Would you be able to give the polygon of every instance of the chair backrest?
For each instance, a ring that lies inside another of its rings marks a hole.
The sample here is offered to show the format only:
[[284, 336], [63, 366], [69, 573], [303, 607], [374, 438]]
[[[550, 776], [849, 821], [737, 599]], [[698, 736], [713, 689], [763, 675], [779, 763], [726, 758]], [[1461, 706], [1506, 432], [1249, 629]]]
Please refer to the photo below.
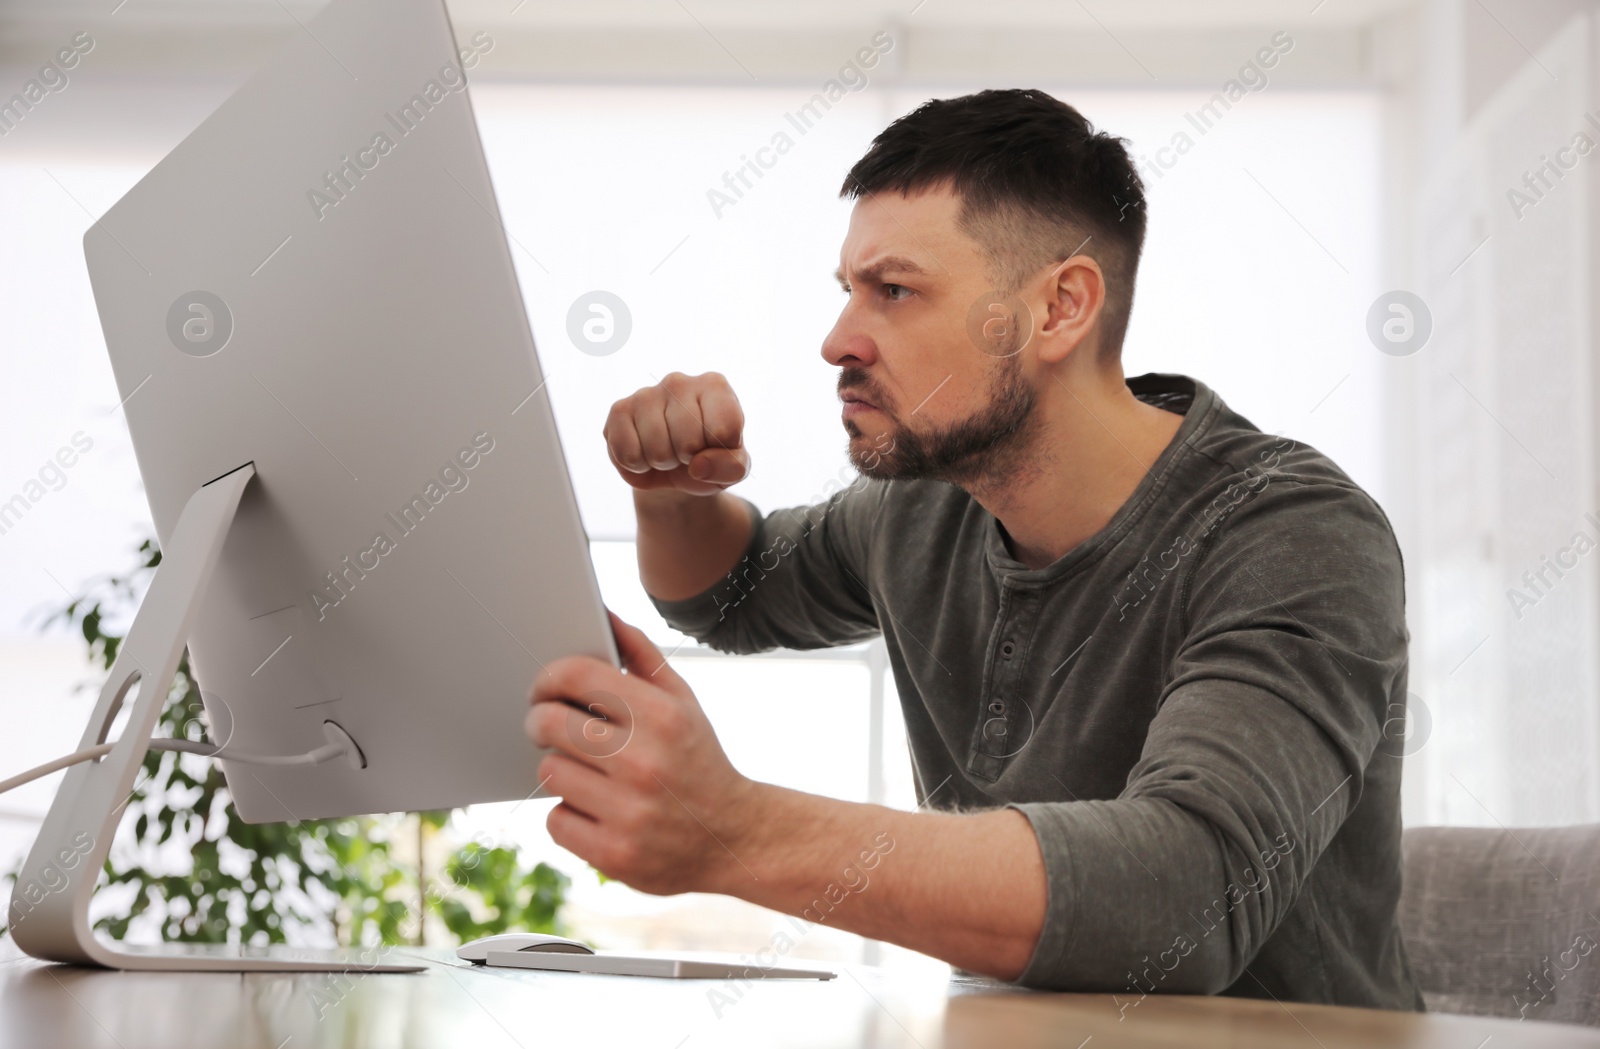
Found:
[[1408, 954], [1429, 1010], [1600, 1026], [1600, 824], [1567, 827], [1510, 829], [1429, 827], [1407, 829], [1403, 836], [1404, 874], [1400, 920]]

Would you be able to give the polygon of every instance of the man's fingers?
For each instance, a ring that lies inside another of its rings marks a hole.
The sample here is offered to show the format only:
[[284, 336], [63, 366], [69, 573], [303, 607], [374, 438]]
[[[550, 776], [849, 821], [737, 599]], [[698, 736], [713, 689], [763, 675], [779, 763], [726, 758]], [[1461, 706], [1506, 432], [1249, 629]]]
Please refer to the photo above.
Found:
[[[543, 711], [546, 726], [554, 726], [557, 719], [563, 719], [566, 735], [581, 734], [588, 743], [595, 743], [607, 730], [599, 725], [610, 725], [614, 731], [630, 731], [636, 718], [633, 709], [621, 692], [637, 692], [637, 684], [621, 678], [618, 684], [603, 682], [599, 688], [565, 689], [542, 695], [536, 690], [531, 703], [532, 711]], [[554, 745], [555, 733], [548, 733], [535, 741], [547, 746]]]
[[700, 414], [708, 448], [736, 449], [742, 446], [742, 435], [744, 420], [742, 409], [733, 391], [724, 383], [717, 383], [704, 390], [699, 397]]
[[559, 846], [592, 863], [598, 847], [603, 839], [604, 832], [595, 820], [566, 802], [562, 802], [553, 808], [547, 819], [547, 828], [553, 841]]
[[539, 767], [539, 779], [545, 784], [544, 791], [546, 795], [560, 797], [564, 803], [586, 816], [596, 818], [615, 807], [614, 801], [618, 790], [603, 773], [590, 766], [559, 753], [547, 756]]
[[623, 666], [632, 677], [651, 683], [679, 695], [689, 694], [688, 686], [668, 663], [666, 659], [642, 631], [620, 619], [615, 613], [609, 613], [614, 634]]
[[748, 475], [750, 459], [747, 451], [743, 447], [729, 449], [710, 447], [695, 456], [688, 466], [689, 476], [693, 479], [724, 487], [740, 482]]
[[623, 721], [632, 721], [625, 698], [626, 694], [634, 692], [637, 686], [609, 663], [590, 657], [581, 656], [552, 661], [536, 678], [530, 697], [531, 703], [572, 703], [585, 710], [593, 706], [609, 708], [604, 715]]
[[641, 474], [649, 472], [650, 466], [644, 455], [637, 429], [631, 414], [614, 407], [604, 429], [609, 454], [615, 464], [620, 468], [630, 473]]
[[663, 387], [668, 395], [665, 411], [665, 418], [670, 438], [676, 457], [676, 465], [687, 465], [696, 453], [705, 448], [707, 444], [697, 405], [693, 399], [685, 400], [685, 393], [674, 392], [670, 387]]
[[615, 712], [628, 709], [616, 696], [607, 696], [604, 701], [581, 706], [565, 702], [539, 702], [532, 705], [525, 719], [526, 732], [535, 745], [551, 750], [602, 774], [610, 774], [611, 763], [606, 760], [614, 757], [631, 743], [635, 722], [631, 717], [617, 717]]
[[672, 436], [666, 418], [666, 411], [670, 400], [665, 390], [658, 386], [642, 391], [635, 396], [634, 421], [641, 443], [643, 454], [650, 467], [656, 470], [670, 470], [682, 465], [673, 446]]
[[627, 484], [636, 489], [643, 490], [671, 489], [691, 494], [715, 494], [720, 488], [714, 485], [707, 485], [691, 477], [687, 467], [680, 466], [670, 471], [648, 469], [641, 473], [626, 472], [622, 475]]
[[628, 484], [639, 489], [674, 488], [692, 495], [709, 495], [743, 479], [749, 472], [749, 456], [742, 451], [744, 416], [738, 401], [723, 375], [712, 373], [693, 377], [673, 372], [651, 387], [642, 389], [613, 405], [604, 430], [609, 455]]

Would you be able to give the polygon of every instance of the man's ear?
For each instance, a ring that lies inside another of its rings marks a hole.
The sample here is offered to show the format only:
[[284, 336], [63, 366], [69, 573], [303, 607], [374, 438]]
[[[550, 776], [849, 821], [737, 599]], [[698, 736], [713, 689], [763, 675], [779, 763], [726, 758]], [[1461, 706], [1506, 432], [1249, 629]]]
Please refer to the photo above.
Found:
[[1053, 364], [1062, 362], [1081, 345], [1092, 347], [1099, 331], [1099, 320], [1105, 304], [1105, 281], [1099, 264], [1092, 257], [1079, 254], [1064, 260], [1045, 275], [1043, 291], [1044, 319], [1038, 331], [1038, 358], [1045, 363]]

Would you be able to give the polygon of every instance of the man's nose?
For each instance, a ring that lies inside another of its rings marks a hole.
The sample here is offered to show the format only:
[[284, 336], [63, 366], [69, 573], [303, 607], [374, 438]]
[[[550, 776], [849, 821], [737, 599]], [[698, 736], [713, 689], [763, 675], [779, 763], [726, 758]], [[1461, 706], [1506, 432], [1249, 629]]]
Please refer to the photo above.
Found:
[[822, 343], [821, 353], [825, 361], [837, 367], [850, 366], [865, 366], [876, 362], [878, 355], [874, 341], [853, 322], [848, 306]]

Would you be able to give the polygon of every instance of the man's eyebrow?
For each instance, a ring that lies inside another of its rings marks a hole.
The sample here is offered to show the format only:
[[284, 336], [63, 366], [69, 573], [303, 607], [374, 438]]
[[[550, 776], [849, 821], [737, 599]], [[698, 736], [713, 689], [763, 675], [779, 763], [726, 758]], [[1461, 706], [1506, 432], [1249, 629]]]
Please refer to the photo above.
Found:
[[[856, 270], [858, 279], [881, 282], [885, 275], [892, 274], [927, 275], [928, 271], [912, 259], [902, 256], [887, 256], [870, 262]], [[836, 270], [834, 276], [841, 286], [847, 286], [847, 281], [841, 268]]]

